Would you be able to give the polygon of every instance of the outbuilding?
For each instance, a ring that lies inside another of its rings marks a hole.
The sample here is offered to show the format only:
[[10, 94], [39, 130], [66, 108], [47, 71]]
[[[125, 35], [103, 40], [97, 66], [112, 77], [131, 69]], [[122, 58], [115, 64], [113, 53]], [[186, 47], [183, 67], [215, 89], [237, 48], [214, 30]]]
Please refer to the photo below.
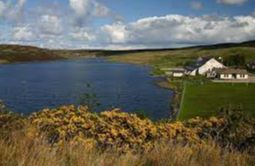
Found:
[[187, 71], [183, 68], [162, 68], [164, 69], [160, 69], [163, 70], [165, 73], [165, 75], [173, 77], [183, 77], [185, 75], [185, 71]]

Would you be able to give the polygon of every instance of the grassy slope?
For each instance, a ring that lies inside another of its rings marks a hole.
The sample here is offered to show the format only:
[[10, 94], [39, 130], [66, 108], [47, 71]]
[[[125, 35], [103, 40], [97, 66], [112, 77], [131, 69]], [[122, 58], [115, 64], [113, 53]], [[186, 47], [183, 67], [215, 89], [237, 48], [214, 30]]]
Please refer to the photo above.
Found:
[[121, 56], [116, 55], [110, 57], [110, 60], [117, 61], [132, 63], [137, 64], [142, 64], [151, 65], [156, 67], [183, 66], [187, 61], [194, 60], [194, 58], [202, 56], [208, 57], [209, 56], [219, 57], [220, 56], [224, 57], [237, 54], [244, 55], [248, 61], [255, 58], [255, 47], [239, 46], [238, 47], [224, 48], [197, 48], [179, 49], [175, 50], [153, 51], [147, 51], [134, 53], [130, 53], [124, 54]]
[[3, 64], [5, 61], [6, 63], [11, 62], [16, 62], [31, 61], [35, 60], [39, 61], [48, 60], [53, 60], [59, 59], [63, 58], [61, 57], [56, 54], [55, 54], [49, 50], [45, 49], [41, 49], [36, 47], [27, 46], [11, 45], [0, 45], [0, 60]]
[[255, 41], [251, 41], [243, 43], [235, 44], [224, 44], [205, 46], [200, 46], [187, 48], [173, 49], [166, 49], [132, 50], [123, 51], [105, 50], [56, 50], [44, 49], [30, 46], [10, 45], [0, 45], [0, 63], [31, 61], [54, 60], [59, 59], [87, 57], [102, 56], [110, 56], [109, 60], [118, 61], [139, 64], [151, 65], [155, 67], [174, 66], [182, 66], [185, 62], [193, 59], [200, 56], [226, 56], [234, 54], [238, 54], [245, 55], [248, 60], [255, 58]]
[[236, 106], [241, 105], [248, 114], [255, 116], [255, 84], [223, 84], [209, 83], [202, 85], [188, 83], [186, 87], [186, 91], [184, 97], [183, 106], [178, 118], [179, 120], [183, 120], [191, 118], [198, 116], [207, 117], [214, 115], [217, 110], [221, 107], [231, 105]]
[[64, 59], [75, 58], [97, 56], [103, 55], [101, 50], [56, 50], [44, 49], [36, 47], [30, 46], [10, 45], [0, 45], [0, 63], [10, 63], [17, 62], [38, 61], [42, 61], [53, 60]]
[[137, 52], [123, 52], [120, 54], [116, 54], [108, 58], [113, 61], [117, 61], [131, 63], [136, 64], [149, 65], [155, 68], [168, 67], [177, 67], [175, 66], [181, 67], [187, 62], [193, 60], [198, 57], [225, 57], [238, 54], [245, 56], [247, 61], [255, 59], [255, 41], [246, 42], [234, 44], [223, 44], [203, 46], [192, 47], [186, 48], [174, 49], [152, 50], [144, 50]]

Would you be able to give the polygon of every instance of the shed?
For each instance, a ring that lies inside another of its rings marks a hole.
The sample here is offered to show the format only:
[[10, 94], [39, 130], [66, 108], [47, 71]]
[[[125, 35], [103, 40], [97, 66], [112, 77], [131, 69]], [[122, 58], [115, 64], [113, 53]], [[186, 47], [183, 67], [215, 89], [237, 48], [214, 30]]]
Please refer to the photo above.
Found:
[[162, 69], [165, 73], [167, 76], [178, 77], [183, 77], [185, 75], [185, 71], [187, 71], [183, 68], [166, 68]]

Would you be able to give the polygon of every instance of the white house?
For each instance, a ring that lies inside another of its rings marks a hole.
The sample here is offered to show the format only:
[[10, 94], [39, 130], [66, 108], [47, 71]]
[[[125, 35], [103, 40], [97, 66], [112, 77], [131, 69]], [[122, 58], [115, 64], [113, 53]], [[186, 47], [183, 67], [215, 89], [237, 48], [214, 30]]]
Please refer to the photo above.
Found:
[[221, 69], [217, 71], [218, 78], [224, 80], [234, 80], [232, 79], [241, 80], [245, 80], [249, 78], [249, 74], [248, 74], [247, 70], [241, 69], [234, 69], [230, 68], [228, 69]]
[[164, 68], [160, 70], [164, 71], [167, 76], [178, 77], [183, 77], [185, 75], [185, 71], [187, 71], [183, 68]]
[[197, 74], [202, 75], [206, 75], [206, 74], [211, 72], [212, 71], [214, 70], [212, 69], [218, 69], [225, 68], [227, 67], [222, 64], [223, 63], [218, 62], [215, 58], [210, 58], [212, 59], [206, 60], [199, 59], [195, 65], [190, 67], [187, 67], [188, 74], [192, 76], [196, 76]]

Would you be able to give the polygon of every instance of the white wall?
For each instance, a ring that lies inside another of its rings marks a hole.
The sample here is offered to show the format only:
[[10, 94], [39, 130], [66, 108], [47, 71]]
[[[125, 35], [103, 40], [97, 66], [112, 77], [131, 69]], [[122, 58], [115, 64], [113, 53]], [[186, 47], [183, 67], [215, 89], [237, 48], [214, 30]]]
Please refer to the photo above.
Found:
[[182, 72], [166, 72], [164, 73], [168, 76], [179, 77], [183, 77], [184, 75], [184, 73]]
[[241, 74], [237, 74], [236, 77], [236, 79], [248, 79], [248, 74], [245, 74], [242, 78], [242, 75]]
[[173, 77], [183, 77], [184, 75], [184, 73], [182, 73], [174, 72], [173, 75]]
[[194, 76], [196, 76], [197, 72], [197, 69], [193, 70], [192, 73], [191, 71], [189, 75]]
[[232, 74], [220, 74], [220, 79], [234, 79], [234, 78]]

